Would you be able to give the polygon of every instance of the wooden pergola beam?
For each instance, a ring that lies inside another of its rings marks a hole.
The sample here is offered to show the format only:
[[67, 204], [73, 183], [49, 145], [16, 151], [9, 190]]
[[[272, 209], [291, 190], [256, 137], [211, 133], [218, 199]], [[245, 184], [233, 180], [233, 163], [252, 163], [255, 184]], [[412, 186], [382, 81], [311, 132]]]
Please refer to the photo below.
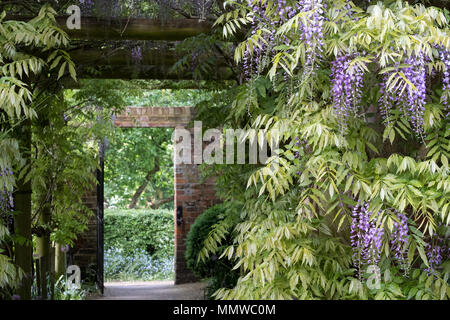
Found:
[[[142, 51], [142, 59], [139, 61], [133, 61], [129, 49], [113, 49], [109, 48], [105, 49], [96, 48], [78, 49], [69, 52], [72, 59], [76, 65], [79, 78], [86, 79], [123, 79], [128, 80], [132, 79], [183, 80], [195, 80], [189, 72], [180, 74], [171, 72], [172, 67], [180, 58], [173, 49], [144, 48]], [[216, 65], [213, 72], [209, 73], [204, 80], [229, 80], [231, 77], [231, 71], [221, 57], [217, 57]], [[93, 74], [86, 71], [93, 68], [102, 72]]]
[[[87, 17], [81, 16], [81, 30], [69, 30], [66, 25], [67, 17], [57, 17], [56, 19], [60, 27], [70, 35], [71, 39], [88, 40], [170, 40], [174, 41], [183, 40], [189, 37], [211, 32], [211, 23], [198, 19], [175, 19], [167, 20], [139, 18], [112, 18], [108, 19], [93, 17]], [[23, 16], [7, 16], [5, 20], [10, 20], [29, 21], [33, 17]]]
[[[212, 90], [216, 90], [220, 88], [227, 88], [235, 84], [235, 80], [205, 80], [201, 81], [195, 80], [154, 80], [147, 82], [144, 80], [139, 79], [131, 80], [132, 81], [138, 81], [134, 83], [136, 87], [142, 90], [158, 90], [165, 89], [180, 90], [191, 89]], [[76, 82], [70, 78], [66, 77], [63, 81], [63, 85], [65, 89], [80, 89], [87, 85], [93, 81], [98, 81], [117, 80], [115, 79], [82, 79]], [[121, 89], [122, 87], [121, 83], [118, 81], [116, 89]]]
[[[114, 65], [112, 66], [102, 66], [100, 73], [92, 74], [85, 71], [83, 66], [79, 66], [77, 72], [79, 79], [122, 79], [126, 80], [141, 79], [168, 80], [197, 80], [189, 73], [178, 74], [170, 72], [170, 66], [158, 65]], [[215, 71], [210, 73], [206, 78], [200, 80], [230, 80], [232, 76], [232, 73], [230, 69], [224, 66], [225, 67], [218, 67]]]
[[[130, 50], [124, 49], [108, 49], [91, 48], [87, 49], [81, 49], [70, 51], [70, 55], [73, 61], [77, 64], [109, 65], [129, 65], [138, 63], [137, 61], [133, 61]], [[158, 64], [170, 66], [174, 64], [178, 59], [176, 53], [172, 50], [146, 49], [142, 49], [142, 59], [139, 63], [146, 65], [153, 65]]]

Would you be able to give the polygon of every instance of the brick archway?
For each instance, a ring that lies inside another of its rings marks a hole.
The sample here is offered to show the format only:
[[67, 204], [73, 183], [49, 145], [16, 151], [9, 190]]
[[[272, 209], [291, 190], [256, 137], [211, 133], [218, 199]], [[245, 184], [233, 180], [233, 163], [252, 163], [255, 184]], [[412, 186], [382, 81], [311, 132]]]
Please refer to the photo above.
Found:
[[[185, 256], [185, 239], [191, 225], [199, 214], [208, 208], [219, 202], [215, 195], [215, 182], [213, 178], [200, 182], [200, 178], [197, 164], [178, 164], [174, 163], [174, 206], [175, 242], [175, 284], [197, 281], [186, 265]], [[196, 114], [192, 107], [126, 107], [123, 113], [116, 115], [114, 122], [115, 126], [123, 128], [154, 128], [158, 127], [173, 128], [185, 128]], [[96, 213], [95, 218], [89, 222], [87, 231], [80, 235], [74, 249], [73, 258], [73, 263], [78, 265], [84, 270], [89, 266], [103, 273], [102, 263], [102, 258], [103, 248], [99, 251], [103, 244], [102, 237], [103, 213], [103, 203], [98, 201], [97, 192], [90, 192], [84, 202]], [[182, 222], [177, 221], [177, 214], [180, 210], [182, 214]], [[188, 129], [192, 134], [191, 140], [193, 144], [193, 129]]]

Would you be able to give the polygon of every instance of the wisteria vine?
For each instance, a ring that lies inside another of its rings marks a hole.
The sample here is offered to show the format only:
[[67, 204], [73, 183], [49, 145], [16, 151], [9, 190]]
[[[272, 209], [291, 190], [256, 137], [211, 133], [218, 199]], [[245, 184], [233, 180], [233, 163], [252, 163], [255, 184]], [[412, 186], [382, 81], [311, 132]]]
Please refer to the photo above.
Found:
[[351, 239], [351, 245], [353, 249], [353, 259], [357, 272], [358, 278], [361, 279], [361, 270], [364, 265], [377, 265], [380, 259], [381, 255], [382, 240], [384, 233], [384, 228], [376, 224], [376, 219], [370, 219], [372, 213], [369, 209], [369, 203], [365, 202], [366, 203], [359, 203], [353, 208], [350, 241]]
[[309, 12], [307, 19], [310, 21], [306, 24], [300, 23], [300, 32], [302, 41], [305, 43], [306, 49], [306, 58], [304, 70], [304, 74], [315, 70], [317, 65], [317, 61], [320, 60], [323, 50], [324, 43], [323, 42], [324, 36], [323, 32], [324, 14], [324, 6], [321, 0], [299, 0], [300, 8], [300, 12]]
[[442, 87], [443, 92], [442, 96], [441, 101], [444, 106], [445, 114], [446, 112], [446, 117], [449, 117], [450, 113], [450, 102], [448, 98], [450, 95], [450, 50], [448, 50], [441, 46], [439, 49], [439, 54], [440, 58], [444, 65], [443, 76], [443, 89]]
[[[421, 51], [416, 54], [412, 54], [406, 57], [403, 62], [407, 67], [401, 68], [399, 62], [394, 66], [394, 70], [389, 72], [385, 73], [381, 87], [381, 91], [382, 95], [379, 100], [381, 112], [386, 124], [390, 124], [390, 112], [394, 107], [400, 109], [405, 116], [410, 120], [413, 129], [418, 137], [422, 137], [424, 133], [424, 119], [427, 89], [426, 86], [427, 81], [426, 64], [429, 60]], [[385, 84], [396, 75], [394, 73], [400, 74], [400, 71], [407, 81], [398, 81], [389, 91]]]
[[342, 133], [346, 132], [348, 127], [347, 122], [348, 118], [352, 115], [356, 115], [358, 111], [362, 97], [362, 93], [364, 70], [356, 63], [351, 65], [351, 61], [360, 55], [360, 53], [339, 55], [332, 64], [332, 71], [331, 76], [333, 99], [333, 105], [338, 117], [338, 119]]
[[[13, 221], [12, 211], [14, 210], [14, 201], [12, 193], [7, 187], [5, 181], [0, 189], [0, 219], [3, 219], [7, 225], [11, 228]], [[12, 178], [13, 174], [12, 170], [7, 167], [0, 171], [0, 178], [7, 179]]]
[[399, 222], [394, 222], [393, 235], [392, 233], [391, 247], [394, 253], [394, 258], [402, 269], [403, 269], [406, 275], [409, 269], [409, 265], [407, 259], [408, 254], [409, 236], [408, 232], [409, 232], [408, 224], [406, 215], [396, 212]]
[[445, 243], [443, 237], [438, 235], [435, 232], [426, 244], [426, 253], [429, 265], [425, 270], [427, 272], [428, 276], [432, 275], [436, 275], [436, 268], [440, 265], [446, 260], [448, 260], [450, 255], [449, 248]]
[[[313, 73], [322, 56], [324, 43], [323, 24], [325, 20], [324, 16], [326, 5], [322, 0], [300, 0], [292, 5], [288, 5], [287, 0], [281, 0], [275, 3], [273, 8], [270, 8], [273, 12], [275, 19], [268, 17], [267, 10], [267, 2], [263, 1], [254, 2], [249, 0], [246, 2], [254, 14], [254, 20], [251, 26], [251, 36], [255, 35], [258, 29], [273, 29], [281, 25], [299, 13], [307, 13], [306, 18], [307, 23], [299, 22], [299, 29], [300, 39], [305, 45], [306, 51], [306, 55], [303, 74], [308, 74]], [[275, 43], [280, 44], [289, 45], [291, 41], [288, 37], [282, 36], [276, 39], [274, 33], [263, 33], [262, 36], [264, 40], [259, 42], [259, 47], [255, 47], [252, 51], [247, 47], [244, 53], [243, 60], [243, 69], [245, 77], [249, 79], [254, 72], [260, 72], [261, 66], [267, 65], [261, 62], [262, 59], [268, 58], [268, 55], [273, 55], [272, 49], [275, 47]]]
[[[364, 266], [373, 265], [377, 265], [380, 261], [383, 238], [385, 234], [385, 230], [381, 225], [377, 225], [377, 219], [380, 213], [371, 219], [372, 213], [369, 209], [369, 203], [365, 202], [360, 202], [352, 209], [352, 220], [350, 232], [350, 239], [353, 252], [353, 260], [358, 278], [361, 279], [361, 271]], [[394, 255], [394, 259], [403, 271], [406, 277], [409, 271], [408, 255], [409, 239], [409, 233], [408, 220], [407, 216], [394, 210], [394, 212], [398, 218], [398, 222], [394, 222], [392, 233], [390, 237], [390, 245]]]
[[[0, 190], [0, 212], [3, 213], [10, 213], [13, 209], [14, 207], [14, 203], [12, 193], [7, 189], [6, 184], [7, 183], [3, 183], [3, 185], [1, 189]], [[4, 177], [6, 178], [10, 177], [14, 174], [13, 173], [10, 168], [5, 168], [2, 170], [0, 170], [0, 177]]]

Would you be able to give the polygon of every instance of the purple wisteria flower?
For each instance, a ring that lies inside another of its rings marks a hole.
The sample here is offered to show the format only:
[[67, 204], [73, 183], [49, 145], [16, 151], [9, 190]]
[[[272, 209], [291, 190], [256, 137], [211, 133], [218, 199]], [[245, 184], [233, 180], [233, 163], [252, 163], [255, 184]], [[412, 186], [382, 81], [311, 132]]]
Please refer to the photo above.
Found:
[[132, 60], [137, 64], [141, 64], [143, 59], [142, 52], [142, 48], [139, 46], [137, 46], [132, 49], [131, 54]]
[[[395, 107], [401, 108], [400, 104], [401, 100], [398, 94], [392, 91], [388, 91], [386, 87], [388, 80], [392, 74], [391, 72], [383, 74], [383, 80], [380, 84], [380, 91], [381, 95], [378, 101], [380, 112], [386, 125], [390, 125], [390, 116], [391, 110]], [[397, 62], [394, 68], [397, 69], [399, 64]]]
[[448, 97], [450, 94], [450, 50], [446, 49], [442, 46], [438, 48], [440, 58], [444, 65], [443, 76], [443, 92], [442, 96], [441, 101], [443, 104], [445, 109], [446, 117], [449, 117], [450, 113], [450, 100], [449, 102]]
[[398, 212], [397, 217], [399, 218], [399, 222], [394, 222], [394, 226], [391, 243], [391, 247], [394, 253], [394, 259], [398, 262], [399, 266], [403, 269], [406, 275], [409, 270], [409, 265], [407, 261], [408, 251], [408, 246], [409, 242], [408, 239], [409, 235], [408, 234], [409, 230], [406, 215]]
[[334, 109], [337, 114], [342, 134], [346, 133], [348, 127], [347, 123], [350, 116], [356, 116], [361, 102], [364, 71], [358, 64], [351, 64], [352, 60], [360, 55], [360, 53], [355, 53], [353, 54], [339, 55], [332, 64], [332, 72], [331, 76], [333, 100]]
[[307, 16], [308, 23], [304, 24], [300, 22], [301, 39], [305, 44], [306, 50], [305, 73], [312, 72], [316, 69], [317, 63], [319, 61], [323, 51], [323, 42], [324, 36], [323, 32], [324, 14], [324, 8], [322, 0], [300, 0], [299, 3], [300, 12], [308, 13]]
[[[402, 63], [409, 66], [404, 68], [399, 69], [399, 63], [396, 63], [393, 70], [384, 74], [381, 86], [381, 91], [382, 95], [379, 100], [380, 107], [382, 115], [386, 123], [389, 123], [389, 118], [390, 112], [394, 107], [400, 109], [404, 115], [410, 119], [413, 129], [417, 136], [423, 137], [424, 129], [424, 118], [426, 99], [426, 83], [427, 79], [426, 74], [426, 69], [427, 57], [421, 52], [407, 56]], [[397, 81], [396, 85], [387, 91], [386, 85], [387, 81], [394, 73], [398, 73], [402, 72], [404, 76], [409, 82], [404, 89], [405, 81]]]
[[369, 211], [369, 203], [359, 203], [353, 208], [350, 241], [351, 239], [351, 245], [353, 249], [353, 261], [357, 270], [357, 275], [360, 280], [361, 278], [361, 271], [363, 266], [368, 265], [377, 265], [380, 259], [381, 255], [382, 240], [384, 233], [384, 228], [376, 224], [376, 219], [370, 219], [372, 212]]
[[419, 52], [418, 56], [412, 55], [404, 61], [412, 66], [403, 71], [406, 77], [416, 88], [416, 90], [410, 86], [408, 86], [407, 95], [407, 105], [409, 106], [408, 111], [414, 130], [419, 135], [423, 133], [424, 118], [426, 95], [426, 78], [425, 61], [423, 53]]
[[425, 270], [427, 272], [428, 276], [437, 274], [436, 269], [442, 262], [448, 260], [450, 255], [449, 248], [445, 244], [443, 238], [434, 233], [430, 240], [426, 244], [426, 254], [428, 259], [429, 265]]
[[[253, 51], [247, 47], [244, 53], [243, 60], [243, 69], [246, 80], [249, 80], [255, 73], [259, 74], [261, 70], [264, 66], [263, 59], [268, 60], [269, 56], [273, 54], [271, 49], [274, 45], [275, 37], [273, 32], [271, 33], [263, 32], [261, 36], [263, 40], [258, 39], [258, 45], [253, 47]], [[251, 36], [254, 36], [258, 30], [264, 29], [271, 30], [280, 22], [273, 19], [270, 19], [266, 13], [267, 7], [267, 2], [261, 1], [254, 2], [250, 0], [246, 0], [248, 5], [254, 13], [254, 19], [250, 27], [251, 32]], [[279, 11], [279, 3], [277, 9]], [[276, 14], [280, 14], [277, 10]]]
[[79, 0], [79, 3], [82, 5], [90, 7], [94, 5], [94, 1], [92, 0]]
[[94, 6], [94, 0], [79, 0], [79, 4], [84, 14], [85, 13], [92, 13], [92, 10]]
[[[304, 75], [309, 74], [314, 72], [321, 57], [323, 50], [323, 29], [325, 6], [322, 0], [300, 0], [294, 4], [290, 5], [286, 0], [281, 0], [274, 3], [269, 8], [266, 1], [256, 1], [247, 0], [248, 5], [254, 13], [254, 19], [251, 28], [251, 36], [254, 36], [258, 30], [274, 30], [281, 25], [299, 13], [305, 13], [306, 21], [300, 21], [299, 26], [300, 40], [305, 43], [306, 53], [306, 59], [304, 67]], [[253, 50], [246, 49], [243, 56], [243, 69], [247, 81], [255, 72], [259, 74], [273, 55], [272, 49], [276, 45], [282, 44], [289, 45], [291, 40], [285, 35], [275, 37], [275, 32], [264, 32], [260, 35], [264, 40], [260, 40], [257, 46], [253, 46]], [[284, 80], [287, 82], [288, 74], [284, 72]]]
[[[308, 144], [306, 139], [301, 139], [300, 137], [301, 133], [298, 134], [300, 135], [295, 138], [295, 144], [299, 151], [295, 151], [294, 156], [295, 159], [300, 159], [300, 151], [302, 151], [302, 153], [308, 152]], [[298, 171], [297, 174], [300, 175], [301, 175], [301, 171]]]
[[[13, 199], [12, 192], [8, 191], [6, 184], [4, 182], [2, 188], [0, 188], [0, 213], [8, 213], [12, 212], [14, 207], [14, 203]], [[7, 167], [1, 170], [0, 171], [0, 177], [10, 178], [13, 174], [12, 170]]]

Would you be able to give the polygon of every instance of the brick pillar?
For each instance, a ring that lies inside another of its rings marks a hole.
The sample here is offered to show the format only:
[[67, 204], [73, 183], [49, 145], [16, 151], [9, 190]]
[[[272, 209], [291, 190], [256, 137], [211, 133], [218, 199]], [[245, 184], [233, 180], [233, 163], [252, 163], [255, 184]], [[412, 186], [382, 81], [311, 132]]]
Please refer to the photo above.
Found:
[[[174, 160], [174, 176], [175, 198], [174, 197], [175, 210], [175, 284], [194, 282], [198, 280], [186, 266], [185, 254], [186, 248], [185, 243], [185, 239], [191, 225], [202, 212], [219, 202], [215, 195], [215, 179], [211, 178], [207, 179], [201, 183], [197, 164], [177, 164]], [[179, 226], [176, 221], [177, 209], [180, 205], [183, 211], [183, 223]], [[188, 129], [191, 133], [191, 145], [193, 154], [194, 146], [193, 129]]]

